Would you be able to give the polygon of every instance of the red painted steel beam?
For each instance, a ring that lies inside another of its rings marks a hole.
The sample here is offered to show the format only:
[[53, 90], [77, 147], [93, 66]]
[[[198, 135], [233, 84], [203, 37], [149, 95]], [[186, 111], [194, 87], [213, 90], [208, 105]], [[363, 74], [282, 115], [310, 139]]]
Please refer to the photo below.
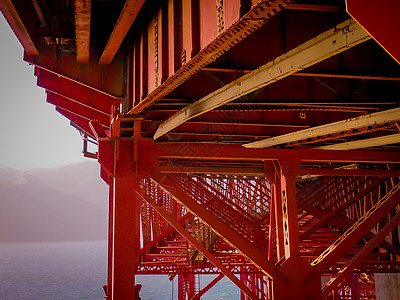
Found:
[[202, 296], [220, 281], [225, 275], [224, 274], [220, 274], [216, 277], [209, 283], [204, 287], [194, 296], [189, 300], [197, 300], [201, 298], [201, 296]]
[[326, 78], [350, 79], [369, 80], [374, 80], [395, 81], [400, 81], [400, 77], [393, 77], [385, 76], [360, 74], [356, 75], [350, 74], [339, 74], [329, 73], [309, 72], [299, 72], [292, 75], [293, 76], [315, 77]]
[[296, 176], [299, 166], [299, 161], [288, 158], [278, 160], [281, 168], [280, 180], [281, 182], [280, 186], [281, 198], [280, 196], [281, 203], [277, 203], [276, 209], [282, 209], [282, 215], [285, 256], [286, 260], [290, 257], [299, 255], [299, 237], [298, 214], [297, 209], [296, 186]]
[[166, 81], [151, 92], [147, 97], [137, 104], [134, 108], [129, 111], [130, 115], [140, 113], [165, 96], [195, 74], [199, 72], [201, 69], [215, 60], [230, 49], [270, 20], [275, 15], [285, 7], [289, 3], [293, 0], [263, 0], [252, 6], [250, 10], [230, 27], [224, 31], [213, 41], [199, 51], [199, 53], [190, 60], [182, 67], [169, 77]]
[[400, 170], [384, 170], [356, 169], [352, 170], [340, 169], [318, 168], [299, 168], [299, 175], [310, 175], [333, 176], [361, 176], [384, 177], [400, 177]]
[[101, 138], [107, 138], [108, 136], [107, 132], [104, 129], [104, 128], [101, 123], [95, 120], [91, 120], [89, 123], [89, 125], [91, 129], [95, 136], [96, 140], [98, 140]]
[[111, 114], [102, 112], [81, 104], [81, 103], [75, 101], [71, 101], [71, 99], [66, 98], [60, 95], [55, 94], [51, 92], [47, 92], [47, 102], [75, 114], [80, 116], [83, 118], [90, 120], [96, 120], [105, 126], [109, 127], [111, 120]]
[[56, 76], [65, 78], [91, 89], [104, 94], [116, 100], [121, 100], [125, 95], [125, 79], [124, 68], [125, 58], [122, 54], [118, 54], [110, 65], [104, 66], [100, 66], [97, 62], [98, 54], [95, 49], [90, 52], [90, 60], [88, 64], [83, 64], [77, 63], [75, 56], [59, 54], [56, 45], [37, 44], [39, 56], [25, 56], [24, 60], [36, 66], [37, 69], [49, 72]]
[[266, 149], [255, 149], [245, 148], [240, 145], [222, 144], [212, 144], [186, 143], [182, 144], [176, 143], [167, 143], [165, 144], [157, 144], [158, 153], [160, 159], [188, 159], [207, 161], [223, 160], [232, 161], [249, 161], [272, 160], [276, 160], [282, 157], [299, 157], [302, 162], [341, 162], [346, 163], [350, 162], [381, 163], [400, 163], [400, 156], [398, 151], [351, 150], [347, 151], [323, 150], [303, 150], [270, 148]]
[[400, 2], [396, 0], [388, 0], [378, 3], [373, 0], [346, 0], [347, 11], [385, 50], [400, 64], [400, 39], [398, 36], [397, 31], [400, 26]]
[[181, 203], [190, 211], [199, 218], [238, 250], [263, 271], [268, 276], [272, 278], [276, 270], [275, 265], [269, 261], [260, 251], [259, 249], [254, 246], [245, 238], [215, 216], [202, 205], [201, 205], [187, 194], [185, 190], [166, 175], [158, 174], [153, 174], [152, 179], [166, 192], [170, 194]]
[[[201, 187], [194, 181], [191, 178], [187, 177], [188, 181], [181, 181], [175, 176], [171, 175], [170, 177], [179, 185], [183, 187], [189, 194], [192, 193], [199, 197], [199, 201], [201, 202], [203, 206], [207, 206], [210, 210], [214, 211], [214, 215], [216, 215], [221, 221], [230, 223], [233, 229], [234, 229], [239, 233], [261, 247], [259, 243], [260, 238], [256, 234], [255, 228], [243, 214], [239, 213], [229, 204], [231, 201], [228, 200], [227, 197], [218, 198], [211, 194], [209, 190]], [[227, 201], [218, 201], [223, 199]]]
[[186, 166], [175, 166], [169, 165], [167, 166], [160, 166], [160, 171], [163, 173], [186, 173], [209, 174], [232, 174], [236, 175], [257, 176], [263, 176], [264, 172], [263, 168], [259, 168], [255, 167], [254, 168], [248, 167], [220, 167], [214, 166], [204, 167], [200, 166], [196, 167]]
[[158, 205], [153, 198], [138, 187], [136, 193], [141, 197], [155, 209], [161, 216], [183, 236], [197, 249], [205, 255], [216, 267], [220, 269], [222, 273], [226, 276], [252, 299], [260, 299], [242, 282], [227, 268], [217, 259], [199, 242], [188, 232], [185, 230], [179, 222], [169, 215], [169, 214], [163, 207]]
[[335, 209], [322, 217], [318, 222], [314, 224], [307, 230], [300, 235], [300, 240], [302, 240], [306, 238], [325, 224], [328, 224], [332, 219], [336, 217], [349, 207], [358, 201], [363, 197], [369, 193], [385, 180], [384, 178], [378, 178], [380, 179], [376, 179], [373, 183], [369, 184], [366, 188], [359, 192], [353, 197], [344, 203], [343, 203], [336, 209]]
[[91, 108], [91, 109], [96, 110], [105, 114], [111, 115], [112, 107], [117, 100], [104, 94], [77, 83], [62, 77], [58, 77], [51, 75], [50, 76], [42, 74], [38, 76], [37, 81], [37, 85], [50, 91], [55, 94], [58, 94], [64, 97], [81, 104]]
[[[367, 182], [363, 178], [359, 180], [358, 177], [353, 177], [349, 178], [345, 178], [344, 180], [339, 179], [336, 185], [336, 181], [329, 186], [328, 186], [318, 194], [313, 197], [308, 205], [304, 207], [300, 210], [306, 212], [298, 220], [301, 221], [308, 215], [312, 215], [313, 217], [304, 223], [302, 227], [306, 227], [316, 219], [320, 218], [322, 216], [338, 203], [339, 199], [343, 201], [347, 199], [353, 192], [358, 191], [359, 187], [363, 186], [364, 182]], [[349, 191], [348, 187], [352, 187]], [[352, 186], [356, 183], [355, 187]]]
[[354, 270], [368, 255], [374, 248], [378, 246], [381, 241], [397, 227], [400, 222], [400, 212], [398, 212], [391, 220], [387, 222], [371, 240], [367, 242], [365, 246], [351, 259], [352, 260], [332, 278], [325, 287], [322, 292], [322, 297], [327, 297], [332, 290], [342, 283], [342, 282], [346, 276], [350, 275]]
[[112, 227], [113, 233], [112, 243], [113, 247], [112, 252], [112, 260], [108, 262], [112, 267], [112, 289], [111, 294], [113, 300], [124, 299], [135, 299], [135, 272], [136, 258], [135, 254], [138, 248], [139, 234], [138, 204], [137, 194], [132, 190], [136, 187], [136, 175], [135, 164], [133, 160], [134, 143], [131, 141], [116, 141], [116, 150], [113, 157], [114, 163], [113, 191], [112, 196], [113, 210], [112, 214], [113, 223]]
[[342, 9], [340, 6], [321, 5], [305, 4], [290, 4], [284, 9], [289, 10], [305, 11], [324, 12], [329, 12], [333, 13], [337, 12]]
[[14, 2], [18, 4], [22, 1], [2, 0], [0, 3], [0, 9], [3, 15], [12, 29], [14, 33], [23, 47], [24, 49], [25, 55], [30, 56], [35, 56], [40, 55], [34, 41], [34, 39], [28, 31], [28, 29], [25, 23], [26, 19], [22, 18], [18, 11]]
[[[167, 237], [176, 231], [172, 226], [166, 229], [154, 239], [153, 240], [149, 242], [136, 253], [137, 258], [138, 257], [146, 253], [151, 247], [156, 246], [156, 244], [160, 242]], [[193, 216], [189, 213], [186, 213], [186, 214], [177, 220], [177, 221], [180, 225], [184, 225], [185, 221], [191, 216]]]
[[111, 63], [114, 57], [125, 37], [134, 21], [140, 10], [145, 0], [126, 0], [125, 4], [114, 28], [103, 52], [99, 61], [99, 64], [106, 65]]
[[89, 63], [90, 43], [90, 36], [91, 14], [91, 0], [74, 0], [74, 8], [75, 30], [76, 41], [77, 57], [77, 62], [85, 64]]
[[82, 130], [86, 132], [93, 137], [95, 137], [95, 136], [92, 131], [92, 130], [89, 125], [89, 120], [82, 117], [73, 113], [62, 108], [56, 107], [56, 111], [58, 112], [82, 129]]
[[400, 202], [400, 184], [398, 184], [372, 207], [371, 209], [356, 222], [333, 244], [328, 248], [316, 259], [311, 263], [322, 275], [329, 267], [334, 265], [339, 258], [364, 236], [368, 233], [371, 228], [384, 217]]

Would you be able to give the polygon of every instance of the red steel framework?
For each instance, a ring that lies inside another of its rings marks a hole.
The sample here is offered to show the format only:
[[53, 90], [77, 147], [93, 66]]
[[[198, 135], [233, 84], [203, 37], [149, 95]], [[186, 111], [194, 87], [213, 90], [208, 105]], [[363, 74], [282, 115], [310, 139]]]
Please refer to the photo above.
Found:
[[[199, 299], [226, 275], [240, 290], [240, 299], [375, 299], [374, 273], [400, 273], [399, 209], [400, 199], [400, 107], [400, 43], [398, 36], [400, 4], [395, 0], [380, 2], [369, 0], [167, 0], [163, 1], [125, 0], [114, 1], [82, 0], [0, 0], [0, 9], [25, 50], [24, 60], [34, 65], [38, 85], [46, 90], [47, 100], [84, 136], [84, 156], [98, 159], [101, 168], [100, 177], [110, 186], [107, 299], [138, 299], [141, 286], [135, 284], [136, 274], [165, 274], [178, 280], [178, 299]], [[216, 278], [201, 289], [198, 279], [199, 274], [215, 274]], [[97, 153], [88, 152], [88, 142], [98, 145]]]

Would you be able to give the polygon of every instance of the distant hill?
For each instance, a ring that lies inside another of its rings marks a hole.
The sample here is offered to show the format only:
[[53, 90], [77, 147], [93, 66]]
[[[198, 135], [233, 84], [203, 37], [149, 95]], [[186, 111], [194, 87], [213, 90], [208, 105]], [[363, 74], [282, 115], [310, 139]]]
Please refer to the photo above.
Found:
[[89, 161], [81, 163], [77, 163], [58, 168], [37, 170], [30, 172], [30, 174], [41, 179], [59, 192], [76, 196], [81, 198], [106, 211], [108, 208], [108, 186], [100, 177], [100, 164], [96, 161]]
[[86, 162], [59, 168], [34, 171], [28, 173], [10, 169], [0, 168], [0, 242], [24, 242], [59, 241], [88, 240], [107, 240], [107, 209], [108, 189], [105, 183], [99, 177], [98, 166], [97, 162]]

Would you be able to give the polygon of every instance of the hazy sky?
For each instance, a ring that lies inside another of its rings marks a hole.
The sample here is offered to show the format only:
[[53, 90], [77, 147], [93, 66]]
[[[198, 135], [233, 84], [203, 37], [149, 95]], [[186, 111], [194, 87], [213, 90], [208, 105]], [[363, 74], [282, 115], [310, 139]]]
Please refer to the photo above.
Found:
[[37, 87], [33, 67], [23, 61], [23, 49], [19, 42], [1, 13], [0, 14], [0, 126], [1, 130], [0, 151], [0, 167], [6, 167], [24, 170], [39, 168], [46, 168], [64, 165], [89, 160], [82, 155], [82, 140], [77, 130], [69, 125], [69, 120], [64, 117], [56, 111], [53, 105], [46, 103], [46, 97], [44, 89]]

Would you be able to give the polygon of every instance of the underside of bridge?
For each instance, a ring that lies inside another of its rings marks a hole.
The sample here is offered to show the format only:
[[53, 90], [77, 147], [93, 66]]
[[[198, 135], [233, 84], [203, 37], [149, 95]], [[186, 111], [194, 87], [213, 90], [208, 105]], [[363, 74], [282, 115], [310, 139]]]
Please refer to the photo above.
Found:
[[[380, 273], [400, 273], [400, 248], [398, 226], [400, 219], [400, 65], [400, 2], [396, 0], [163, 0], [0, 0], [0, 9], [25, 50], [24, 61], [34, 65], [38, 85], [46, 90], [47, 100], [83, 135], [83, 155], [99, 160], [101, 177], [110, 186], [107, 299], [135, 299], [140, 289], [135, 284], [135, 274], [166, 274], [172, 279], [178, 277], [178, 299], [198, 299], [226, 275], [239, 288], [243, 299], [376, 299], [375, 279]], [[198, 274], [216, 274], [216, 278], [201, 290], [197, 286]], [[89, 152], [88, 142], [97, 145], [97, 152]]]

